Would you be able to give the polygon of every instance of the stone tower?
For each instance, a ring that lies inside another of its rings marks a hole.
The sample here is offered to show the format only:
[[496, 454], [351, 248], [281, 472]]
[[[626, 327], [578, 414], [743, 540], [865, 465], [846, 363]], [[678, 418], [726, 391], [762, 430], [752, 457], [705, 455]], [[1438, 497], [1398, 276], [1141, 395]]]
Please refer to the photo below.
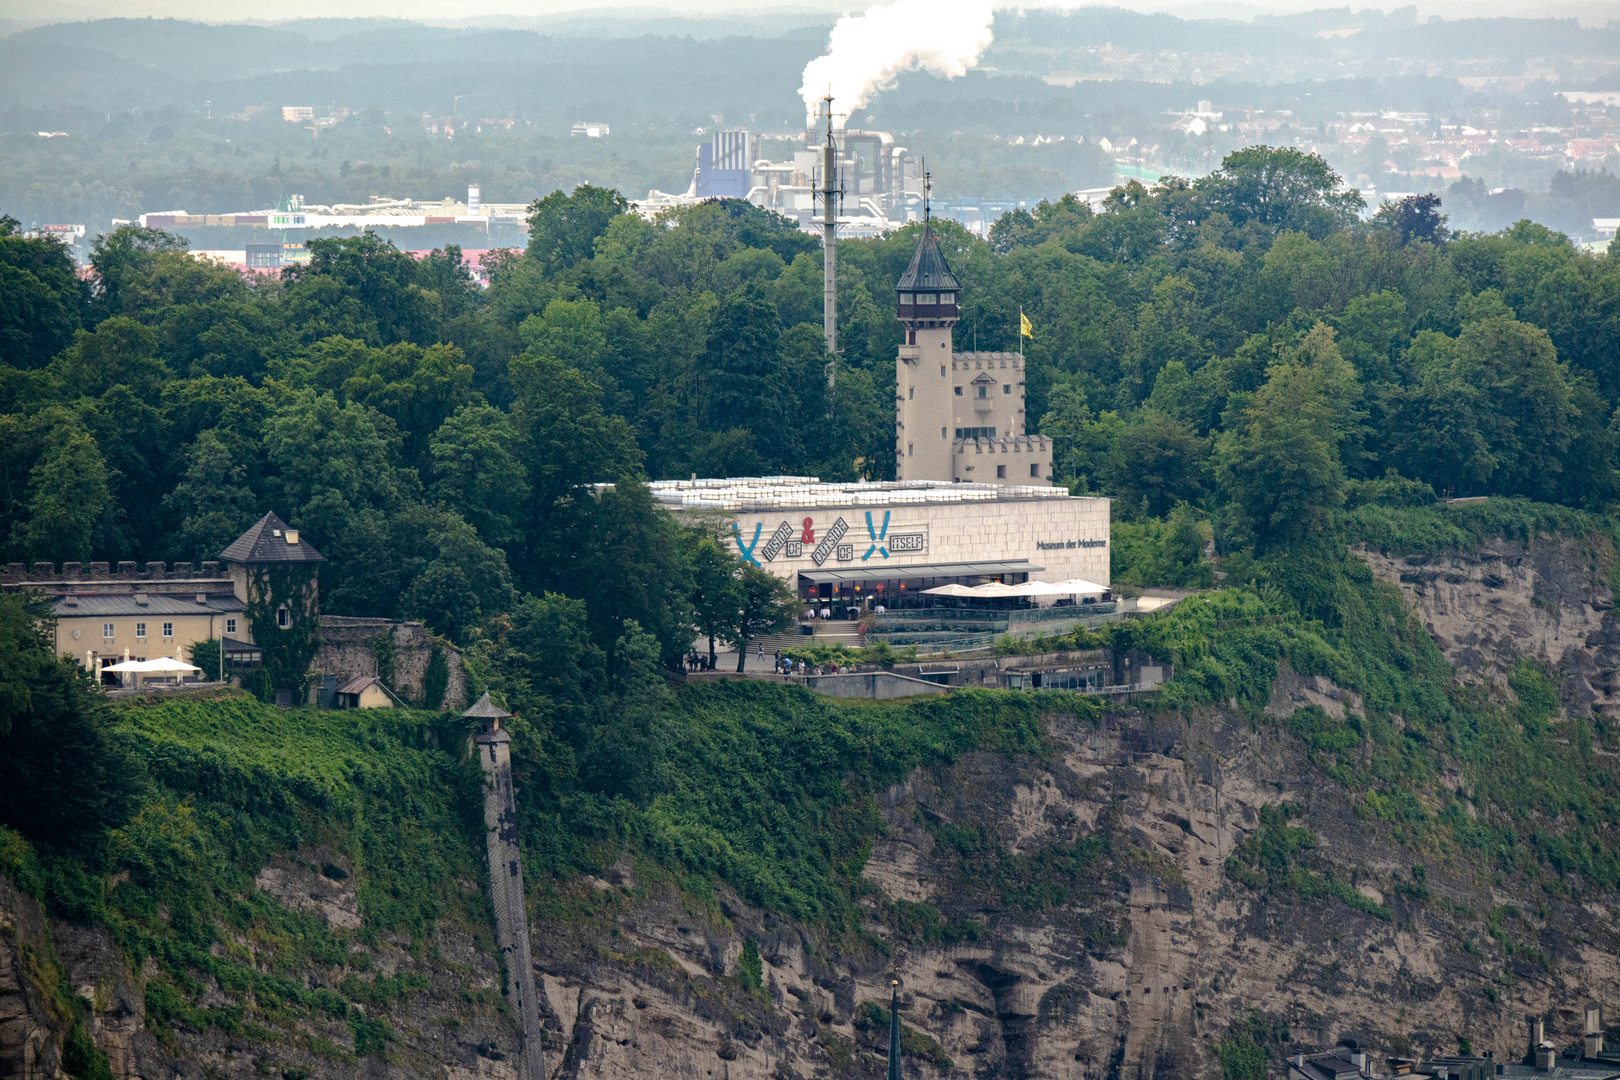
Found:
[[908, 268], [897, 283], [897, 314], [907, 333], [897, 357], [896, 479], [1050, 486], [1052, 471], [1052, 449], [1048, 438], [1026, 435], [1024, 358], [1017, 352], [954, 352], [953, 329], [959, 320], [960, 284], [951, 271], [927, 220], [923, 235]]
[[485, 817], [491, 903], [496, 921], [497, 946], [507, 975], [507, 1001], [523, 1033], [516, 1080], [545, 1080], [543, 1038], [530, 947], [510, 752], [510, 735], [500, 727], [500, 720], [511, 715], [493, 704], [488, 691], [462, 716], [487, 722], [489, 726], [473, 738], [485, 779]]

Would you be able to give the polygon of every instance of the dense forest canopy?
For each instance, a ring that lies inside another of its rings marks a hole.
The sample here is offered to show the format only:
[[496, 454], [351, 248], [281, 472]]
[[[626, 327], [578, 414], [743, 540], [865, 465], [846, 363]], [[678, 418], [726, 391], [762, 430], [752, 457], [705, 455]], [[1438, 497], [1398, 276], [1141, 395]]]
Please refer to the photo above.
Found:
[[[455, 639], [547, 592], [583, 599], [593, 647], [611, 655], [631, 619], [672, 657], [690, 644], [688, 549], [636, 479], [796, 472], [834, 479], [893, 477], [893, 359], [900, 336], [890, 290], [914, 250], [919, 227], [840, 245], [840, 376], [831, 402], [823, 378], [820, 251], [789, 222], [737, 201], [712, 202], [645, 221], [615, 192], [587, 186], [534, 203], [528, 249], [504, 254], [484, 291], [474, 287], [454, 247], [417, 259], [372, 236], [316, 241], [311, 264], [256, 278], [189, 256], [177, 237], [126, 226], [98, 240], [88, 281], [52, 241], [25, 239], [11, 222], [0, 237], [0, 543], [8, 560], [208, 559], [268, 508], [300, 527], [332, 561], [322, 577], [326, 611], [420, 619]], [[1620, 400], [1620, 262], [1579, 252], [1562, 236], [1525, 221], [1495, 235], [1450, 234], [1438, 199], [1418, 197], [1362, 220], [1360, 197], [1314, 155], [1260, 146], [1234, 153], [1208, 178], [1119, 187], [1099, 214], [1070, 198], [1002, 218], [984, 243], [948, 223], [935, 226], [964, 289], [959, 348], [1014, 348], [1019, 307], [1031, 317], [1029, 412], [1033, 428], [1056, 439], [1059, 479], [1115, 498], [1119, 560], [1148, 559], [1166, 579], [1196, 574], [1199, 529], [1226, 552], [1265, 549], [1327, 524], [1346, 503], [1494, 494], [1603, 510], [1617, 497], [1615, 401]], [[601, 497], [589, 485], [625, 481]]]

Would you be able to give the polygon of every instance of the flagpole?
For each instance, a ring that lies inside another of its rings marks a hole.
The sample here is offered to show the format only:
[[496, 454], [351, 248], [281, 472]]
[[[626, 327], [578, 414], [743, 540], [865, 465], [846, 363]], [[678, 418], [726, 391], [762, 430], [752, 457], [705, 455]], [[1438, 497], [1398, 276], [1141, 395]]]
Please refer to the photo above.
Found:
[[1020, 348], [1020, 358], [1022, 359], [1024, 355], [1023, 343], [1024, 335], [1023, 329], [1024, 317], [1022, 306], [1020, 304], [1020, 322], [1019, 326], [1018, 337]]

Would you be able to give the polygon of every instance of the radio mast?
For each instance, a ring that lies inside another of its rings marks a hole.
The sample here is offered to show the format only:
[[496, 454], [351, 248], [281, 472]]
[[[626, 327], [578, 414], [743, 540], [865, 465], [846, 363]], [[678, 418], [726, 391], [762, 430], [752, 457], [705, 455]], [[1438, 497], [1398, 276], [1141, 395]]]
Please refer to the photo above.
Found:
[[837, 333], [836, 288], [836, 238], [837, 212], [841, 196], [837, 181], [836, 157], [837, 152], [833, 131], [832, 97], [830, 93], [824, 100], [826, 127], [826, 137], [823, 149], [822, 187], [819, 193], [822, 203], [822, 227], [824, 246], [824, 336], [828, 360], [826, 366], [828, 397], [828, 417], [832, 414], [832, 394], [836, 379]]

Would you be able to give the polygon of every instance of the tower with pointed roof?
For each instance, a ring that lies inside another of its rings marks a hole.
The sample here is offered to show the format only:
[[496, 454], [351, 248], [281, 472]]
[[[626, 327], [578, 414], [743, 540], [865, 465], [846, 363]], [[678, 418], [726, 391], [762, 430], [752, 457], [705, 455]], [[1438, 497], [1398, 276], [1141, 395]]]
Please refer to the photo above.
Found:
[[237, 597], [245, 606], [248, 625], [279, 698], [289, 704], [299, 699], [320, 639], [318, 566], [326, 561], [318, 550], [275, 514], [269, 512], [220, 553], [220, 559], [227, 563]]
[[1051, 486], [1052, 452], [1050, 439], [1026, 435], [1026, 368], [1019, 352], [955, 352], [952, 333], [960, 318], [961, 287], [942, 253], [925, 203], [924, 230], [910, 264], [896, 284], [897, 314], [907, 334], [897, 356], [896, 479]]

